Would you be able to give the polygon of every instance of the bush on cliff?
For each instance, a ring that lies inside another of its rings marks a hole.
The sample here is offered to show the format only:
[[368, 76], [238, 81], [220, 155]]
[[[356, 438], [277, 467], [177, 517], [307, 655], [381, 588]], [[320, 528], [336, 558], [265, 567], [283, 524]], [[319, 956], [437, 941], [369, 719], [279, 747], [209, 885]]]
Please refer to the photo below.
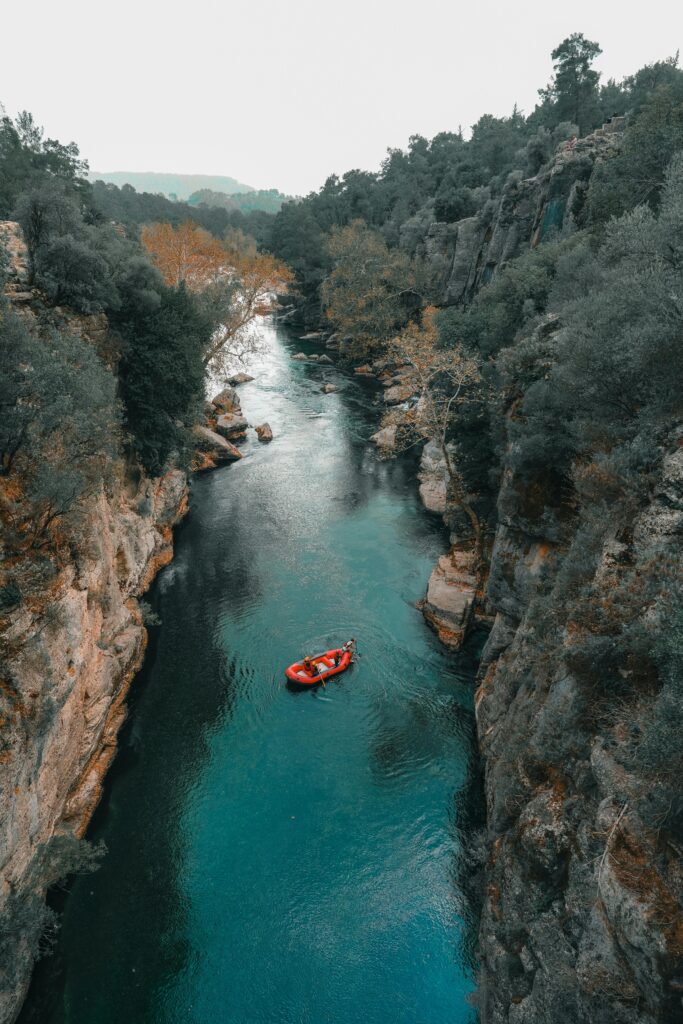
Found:
[[32, 335], [22, 320], [5, 307], [0, 306], [0, 471], [5, 477], [13, 474], [20, 482], [24, 501], [11, 500], [12, 489], [6, 493], [1, 511], [8, 534], [19, 545], [41, 546], [47, 543], [53, 527], [65, 528], [65, 521], [83, 496], [97, 488], [107, 473], [109, 462], [117, 451], [119, 411], [115, 378], [105, 367], [90, 345], [73, 335], [52, 331], [45, 339]]

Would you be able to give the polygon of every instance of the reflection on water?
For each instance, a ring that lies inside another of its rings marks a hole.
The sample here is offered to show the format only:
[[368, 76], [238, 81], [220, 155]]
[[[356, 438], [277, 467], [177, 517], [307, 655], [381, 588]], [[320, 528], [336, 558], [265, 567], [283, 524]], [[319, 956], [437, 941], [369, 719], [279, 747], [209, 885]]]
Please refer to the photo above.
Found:
[[[378, 417], [376, 388], [321, 366], [290, 361], [291, 344], [272, 330], [272, 347], [240, 394], [250, 423], [270, 422], [276, 439], [267, 447], [249, 439], [244, 461], [194, 481], [191, 514], [179, 532], [175, 559], [158, 581], [153, 600], [162, 619], [140, 682], [133, 688], [131, 713], [92, 835], [104, 838], [110, 851], [99, 873], [76, 880], [68, 897], [58, 953], [39, 968], [22, 1024], [305, 1024], [459, 1024], [473, 1019], [465, 997], [472, 987], [463, 923], [468, 911], [453, 868], [461, 839], [453, 795], [465, 785], [472, 754], [471, 657], [446, 658], [414, 607], [444, 539], [440, 525], [418, 507], [411, 467], [403, 462], [379, 463], [366, 442]], [[353, 634], [359, 641], [360, 658], [350, 671], [316, 692], [292, 693], [284, 686], [283, 668], [303, 653], [335, 646]], [[335, 380], [341, 391], [324, 397], [319, 390], [324, 380]]]

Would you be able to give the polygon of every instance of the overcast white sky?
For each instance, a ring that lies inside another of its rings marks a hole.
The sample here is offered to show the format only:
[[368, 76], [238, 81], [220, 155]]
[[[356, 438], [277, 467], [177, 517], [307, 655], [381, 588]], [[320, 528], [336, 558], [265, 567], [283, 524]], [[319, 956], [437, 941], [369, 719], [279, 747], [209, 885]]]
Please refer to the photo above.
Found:
[[551, 73], [550, 51], [566, 36], [577, 30], [603, 45], [598, 65], [604, 76], [620, 78], [646, 63], [672, 55], [683, 42], [683, 3], [652, 0], [635, 4], [613, 0], [573, 0], [560, 4], [547, 0], [416, 0], [193, 0], [118, 0], [113, 4], [79, 0], [35, 0], [30, 5], [6, 1], [0, 16], [0, 100], [11, 115], [24, 108], [32, 111], [51, 137], [76, 141], [94, 169], [226, 174], [259, 188], [274, 187], [298, 195], [320, 186], [330, 173], [341, 173], [353, 167], [376, 170], [388, 147], [404, 147], [409, 136], [469, 127], [482, 113], [508, 114], [515, 102], [528, 113]]

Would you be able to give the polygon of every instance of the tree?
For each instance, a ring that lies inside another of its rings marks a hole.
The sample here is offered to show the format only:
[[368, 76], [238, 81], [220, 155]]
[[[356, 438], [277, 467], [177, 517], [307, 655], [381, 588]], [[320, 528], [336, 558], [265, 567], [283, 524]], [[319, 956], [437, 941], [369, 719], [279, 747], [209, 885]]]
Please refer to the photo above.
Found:
[[75, 193], [86, 193], [89, 187], [81, 176], [87, 172], [87, 163], [80, 158], [77, 146], [73, 142], [65, 145], [51, 139], [43, 139], [43, 129], [37, 126], [30, 113], [22, 112], [14, 122], [7, 116], [0, 118], [0, 220], [12, 216], [19, 196], [25, 191], [57, 178]]
[[19, 546], [50, 546], [54, 539], [51, 529], [71, 511], [85, 495], [100, 485], [110, 460], [117, 451], [119, 415], [115, 377], [106, 368], [88, 343], [70, 334], [53, 332], [44, 338], [35, 337], [20, 318], [4, 305], [0, 309], [0, 474], [14, 477], [7, 494], [20, 492], [24, 501], [6, 504], [5, 513]]
[[418, 400], [409, 410], [387, 413], [382, 426], [396, 426], [398, 446], [404, 448], [427, 441], [435, 442], [443, 457], [447, 473], [447, 501], [463, 513], [469, 522], [473, 536], [476, 571], [482, 572], [484, 530], [475, 506], [475, 497], [469, 494], [463, 475], [457, 463], [457, 446], [449, 442], [457, 407], [480, 400], [482, 392], [482, 381], [477, 361], [459, 346], [447, 350], [439, 346], [434, 307], [424, 310], [421, 324], [412, 322], [388, 345], [389, 354], [397, 364], [410, 368]]
[[296, 275], [296, 291], [304, 322], [316, 322], [321, 314], [319, 289], [331, 263], [325, 248], [325, 236], [313, 213], [310, 203], [290, 201], [284, 204], [273, 223], [268, 247], [273, 254], [288, 265]]
[[[683, 157], [679, 154], [667, 171], [659, 215], [644, 205], [607, 225], [603, 245], [594, 253], [586, 242], [558, 262], [556, 283], [551, 298], [563, 327], [554, 340], [552, 366], [545, 357], [536, 380], [528, 386], [511, 427], [516, 468], [533, 471], [548, 462], [567, 475], [577, 471], [585, 483], [588, 465], [609, 458], [615, 482], [610, 508], [611, 520], [616, 521], [621, 503], [623, 520], [633, 513], [628, 503], [634, 498], [636, 484], [647, 481], [646, 467], [657, 459], [658, 437], [683, 415], [680, 382], [683, 377], [683, 309], [678, 298], [683, 287]], [[608, 476], [603, 463], [599, 472]]]
[[142, 227], [141, 241], [169, 287], [178, 287], [182, 282], [191, 290], [200, 290], [222, 273], [226, 263], [226, 252], [220, 241], [214, 238], [206, 231], [188, 220], [176, 227], [168, 223], [156, 223]]
[[219, 241], [190, 221], [175, 228], [169, 224], [154, 224], [143, 228], [142, 242], [167, 283], [175, 287], [182, 285], [197, 295], [199, 307], [214, 330], [204, 352], [204, 366], [211, 366], [217, 372], [224, 372], [232, 362], [241, 361], [258, 347], [258, 335], [254, 328], [258, 318], [274, 312], [278, 304], [277, 295], [286, 291], [293, 278], [291, 271], [271, 254], [240, 250], [234, 235], [225, 242]]
[[671, 84], [661, 85], [654, 90], [630, 124], [625, 135], [621, 152], [611, 160], [598, 164], [591, 178], [585, 210], [585, 220], [592, 225], [604, 224], [612, 217], [617, 217], [643, 203], [657, 209], [667, 168], [674, 155], [683, 148], [683, 74], [677, 71], [678, 78]]
[[406, 323], [410, 309], [419, 303], [418, 278], [414, 263], [400, 250], [390, 250], [381, 235], [371, 229], [362, 221], [355, 221], [346, 227], [334, 229], [329, 236], [328, 251], [334, 267], [322, 286], [322, 297], [327, 317], [342, 335], [351, 338], [356, 352], [367, 352], [388, 341], [391, 336]]
[[161, 473], [173, 453], [177, 453], [180, 461], [186, 460], [190, 444], [188, 426], [195, 420], [195, 411], [203, 398], [204, 380], [204, 357], [211, 335], [211, 325], [199, 310], [195, 297], [182, 285], [177, 290], [161, 286], [159, 306], [142, 310], [133, 297], [111, 319], [124, 340], [124, 353], [121, 369], [122, 391], [127, 426], [131, 433], [133, 446], [144, 468], [153, 475]]
[[581, 33], [573, 33], [552, 52], [555, 74], [547, 88], [539, 91], [542, 100], [553, 102], [556, 121], [570, 121], [578, 125], [582, 133], [593, 127], [599, 115], [599, 99], [598, 86], [600, 75], [592, 67], [592, 63], [602, 51], [598, 44], [589, 40]]
[[56, 178], [46, 181], [22, 195], [17, 205], [16, 216], [22, 228], [28, 252], [30, 279], [32, 283], [39, 271], [40, 260], [51, 239], [56, 235], [76, 234], [82, 226], [82, 219], [77, 202], [64, 181]]
[[212, 324], [213, 330], [210, 343], [204, 355], [204, 364], [217, 372], [226, 372], [232, 364], [244, 361], [246, 355], [255, 351], [259, 344], [257, 320], [274, 312], [278, 304], [277, 296], [287, 290], [293, 279], [292, 273], [273, 256], [267, 253], [244, 253], [233, 250], [228, 253], [228, 264], [224, 273], [209, 283], [198, 295], [200, 307]]

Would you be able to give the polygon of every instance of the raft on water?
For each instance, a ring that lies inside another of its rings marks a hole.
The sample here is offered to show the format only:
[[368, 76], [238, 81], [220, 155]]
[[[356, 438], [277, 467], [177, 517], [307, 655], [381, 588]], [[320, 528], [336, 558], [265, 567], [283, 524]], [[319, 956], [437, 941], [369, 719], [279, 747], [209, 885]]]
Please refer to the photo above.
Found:
[[310, 686], [325, 682], [330, 678], [345, 671], [353, 661], [355, 640], [351, 640], [340, 648], [331, 650], [302, 660], [289, 666], [284, 672], [288, 682], [301, 686]]

